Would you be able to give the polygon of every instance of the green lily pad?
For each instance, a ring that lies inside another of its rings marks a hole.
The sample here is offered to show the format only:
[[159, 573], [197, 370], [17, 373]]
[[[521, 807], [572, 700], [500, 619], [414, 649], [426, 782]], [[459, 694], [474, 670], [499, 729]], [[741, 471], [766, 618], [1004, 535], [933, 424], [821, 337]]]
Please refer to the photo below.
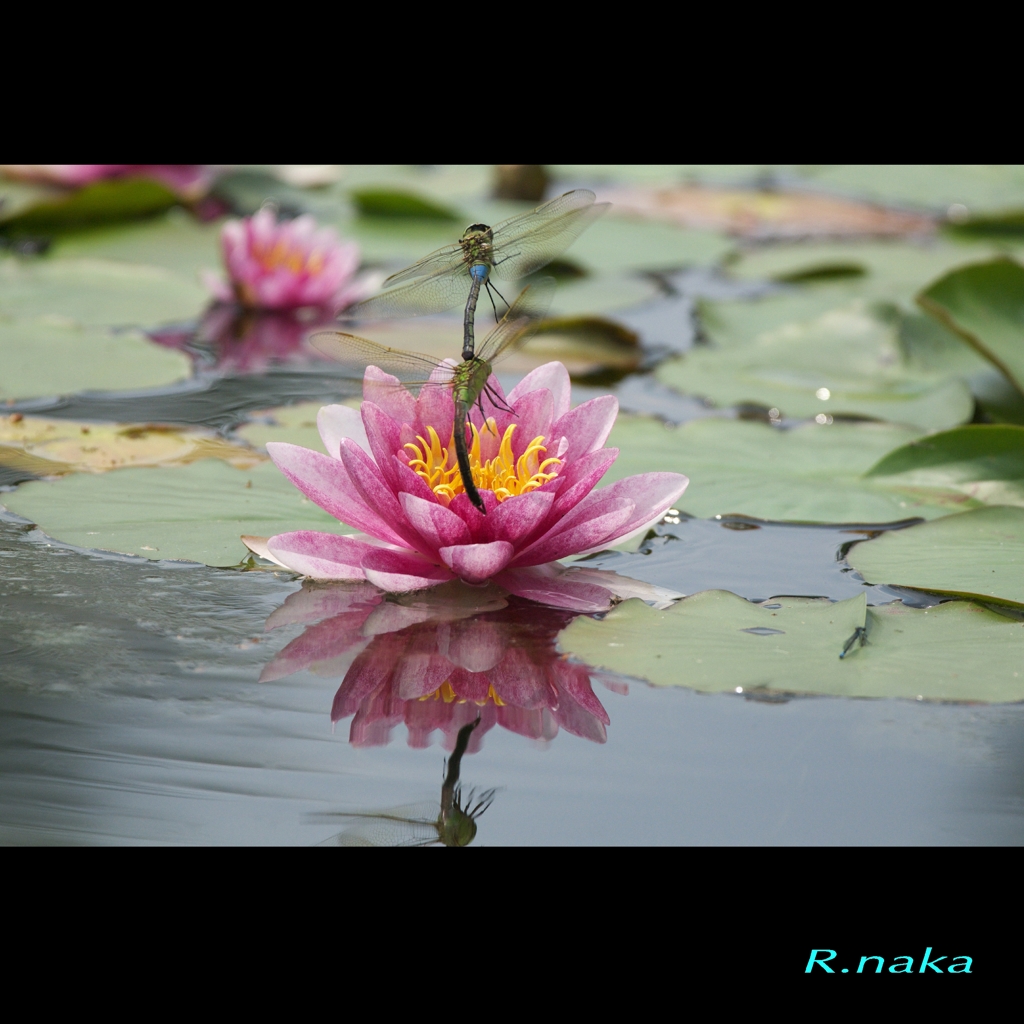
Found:
[[[923, 286], [940, 275], [971, 260], [989, 259], [1001, 252], [1003, 247], [994, 243], [939, 240], [926, 245], [899, 241], [777, 245], [753, 251], [730, 263], [729, 272], [742, 279], [787, 281], [800, 284], [800, 292], [832, 296], [832, 305], [840, 305], [854, 298], [891, 301], [911, 309], [914, 296]], [[859, 275], [829, 276], [821, 271], [837, 266], [857, 266], [864, 272]]]
[[944, 509], [890, 491], [861, 476], [886, 453], [920, 436], [920, 430], [888, 424], [862, 423], [809, 424], [784, 431], [759, 422], [706, 418], [674, 428], [646, 418], [621, 414], [607, 443], [622, 450], [604, 480], [608, 482], [645, 471], [672, 471], [687, 474], [691, 481], [678, 506], [697, 517], [738, 513], [764, 519], [816, 522], [888, 522], [916, 515], [930, 517], [943, 514]]
[[42, 318], [38, 320], [9, 323], [0, 320], [0, 399], [18, 399], [65, 395], [87, 390], [142, 389], [167, 385], [189, 377], [191, 370], [190, 360], [183, 353], [155, 345], [138, 330], [114, 332], [103, 328], [89, 328], [55, 319]]
[[103, 475], [73, 474], [52, 482], [29, 482], [3, 498], [7, 509], [37, 524], [49, 537], [79, 546], [161, 559], [180, 559], [220, 566], [237, 565], [247, 553], [240, 535], [270, 536], [281, 532], [308, 529], [339, 533], [353, 532], [303, 496], [270, 461], [247, 469], [237, 469], [218, 459], [207, 459], [184, 466], [126, 469]]
[[44, 317], [87, 327], [129, 326], [152, 327], [167, 322], [192, 318], [198, 315], [209, 300], [209, 295], [199, 284], [161, 268], [95, 259], [43, 259], [28, 261], [9, 258], [0, 261], [0, 322], [36, 320]]
[[[834, 604], [819, 600], [778, 598], [759, 606], [723, 591], [707, 591], [688, 598], [661, 612], [635, 600], [624, 602], [600, 620], [580, 616], [559, 637], [560, 648], [587, 664], [647, 680], [657, 686], [680, 686], [707, 692], [740, 691], [752, 696], [768, 692], [816, 694], [851, 697], [891, 697], [1007, 703], [1024, 699], [1024, 624], [967, 602], [952, 602], [922, 611], [897, 604], [866, 609], [863, 596]], [[863, 646], [855, 639], [844, 658], [838, 657], [859, 626], [867, 631]]]
[[0, 225], [0, 231], [9, 236], [53, 233], [79, 229], [96, 224], [135, 219], [160, 213], [178, 203], [178, 197], [163, 184], [147, 177], [123, 177], [117, 179], [96, 181], [81, 188], [52, 194], [4, 219]]
[[960, 204], [966, 207], [968, 215], [973, 212], [990, 212], [1020, 206], [1024, 187], [1024, 167], [1011, 165], [877, 165], [858, 164], [799, 168], [798, 174], [819, 184], [872, 200], [885, 203], [911, 204], [945, 211], [951, 205]]
[[924, 491], [957, 491], [985, 504], [1024, 505], [1024, 427], [1005, 425], [971, 425], [916, 440], [884, 457], [865, 475], [903, 492], [914, 494]]
[[968, 386], [962, 381], [907, 371], [896, 327], [870, 314], [861, 304], [855, 304], [843, 309], [834, 309], [806, 323], [790, 322], [760, 333], [746, 343], [725, 348], [696, 348], [679, 360], [664, 364], [658, 371], [659, 380], [683, 392], [704, 396], [723, 406], [751, 403], [780, 410], [783, 417], [802, 418], [824, 415], [856, 415], [910, 424], [928, 430], [954, 426], [972, 417], [974, 405]]
[[1024, 507], [992, 506], [948, 516], [855, 545], [848, 554], [848, 561], [870, 583], [902, 586], [1001, 603], [1024, 605]]
[[922, 292], [917, 300], [921, 306], [952, 330], [959, 334], [1002, 371], [1018, 390], [1024, 393], [1024, 267], [1012, 259], [1000, 258], [985, 263], [964, 267], [948, 274]]
[[138, 223], [107, 226], [62, 237], [54, 244], [50, 258], [75, 259], [91, 258], [160, 267], [173, 272], [189, 282], [195, 282], [200, 271], [221, 267], [220, 222], [202, 223], [183, 209], [173, 208], [162, 216]]
[[[326, 454], [326, 450], [317, 428], [317, 415], [324, 402], [309, 402], [268, 410], [261, 414], [253, 414], [252, 421], [236, 431], [236, 436], [264, 452], [266, 443], [272, 441], [291, 443]], [[355, 399], [351, 404], [358, 408], [361, 402]]]
[[451, 221], [461, 219], [453, 210], [413, 192], [403, 190], [380, 188], [363, 188], [354, 190], [351, 195], [357, 210], [362, 216], [410, 219]]

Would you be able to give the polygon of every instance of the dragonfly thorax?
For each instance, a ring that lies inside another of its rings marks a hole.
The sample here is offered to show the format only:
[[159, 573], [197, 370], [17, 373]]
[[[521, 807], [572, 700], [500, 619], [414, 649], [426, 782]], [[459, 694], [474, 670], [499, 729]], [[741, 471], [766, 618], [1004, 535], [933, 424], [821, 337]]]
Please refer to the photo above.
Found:
[[459, 241], [462, 248], [465, 261], [468, 265], [483, 264], [489, 267], [493, 264], [493, 238], [492, 229], [486, 224], [473, 224], [468, 227]]

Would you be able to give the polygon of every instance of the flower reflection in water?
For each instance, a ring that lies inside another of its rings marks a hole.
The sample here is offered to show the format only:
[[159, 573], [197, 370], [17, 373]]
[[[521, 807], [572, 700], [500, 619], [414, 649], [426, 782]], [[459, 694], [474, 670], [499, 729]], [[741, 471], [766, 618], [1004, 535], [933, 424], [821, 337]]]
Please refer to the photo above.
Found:
[[252, 374], [262, 372], [271, 366], [289, 363], [324, 362], [324, 357], [305, 343], [305, 338], [314, 329], [335, 324], [334, 313], [328, 310], [306, 309], [282, 312], [250, 310], [232, 303], [217, 302], [208, 309], [196, 328], [168, 328], [149, 332], [149, 338], [159, 344], [184, 351], [191, 355], [198, 369], [214, 371], [221, 374]]
[[[590, 668], [570, 662], [557, 652], [556, 637], [578, 613], [544, 606], [512, 595], [493, 585], [477, 587], [455, 580], [426, 592], [386, 596], [368, 583], [318, 585], [309, 581], [268, 619], [267, 629], [300, 623], [309, 625], [264, 668], [261, 680], [277, 679], [305, 669], [323, 677], [344, 677], [334, 699], [331, 716], [335, 723], [351, 716], [350, 741], [357, 746], [387, 745], [395, 725], [405, 724], [411, 747], [427, 747], [434, 732], [441, 731], [445, 748], [453, 750], [460, 729], [480, 718], [480, 724], [469, 740], [469, 753], [479, 750], [485, 733], [496, 725], [535, 740], [552, 740], [560, 729], [595, 742], [605, 742], [609, 716], [591, 687]], [[667, 593], [650, 587], [653, 600]]]
[[447, 763], [440, 802], [412, 805], [376, 812], [331, 813], [312, 816], [313, 820], [356, 819], [350, 826], [320, 845], [337, 846], [423, 846], [440, 844], [451, 847], [468, 846], [477, 835], [477, 820], [491, 805], [495, 792], [492, 788], [478, 796], [471, 790], [464, 801], [459, 779], [462, 757], [466, 751], [472, 734], [481, 722], [479, 717], [459, 730], [454, 749]]

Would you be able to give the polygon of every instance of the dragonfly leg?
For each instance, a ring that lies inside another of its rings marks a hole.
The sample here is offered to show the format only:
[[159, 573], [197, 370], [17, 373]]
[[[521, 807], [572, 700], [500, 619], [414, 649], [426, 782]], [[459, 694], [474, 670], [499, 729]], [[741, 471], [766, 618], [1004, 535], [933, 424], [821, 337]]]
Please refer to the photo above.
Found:
[[[515, 415], [515, 409], [509, 407], [489, 385], [485, 385], [483, 391], [486, 392], [492, 403], [500, 410]], [[482, 405], [481, 407], [481, 413], [483, 413]]]
[[486, 282], [486, 287], [488, 292], [488, 296], [491, 301], [496, 323], [500, 321], [492, 293], [492, 291], [497, 294], [506, 307], [506, 313], [510, 305], [497, 287], [493, 285], [489, 278]]

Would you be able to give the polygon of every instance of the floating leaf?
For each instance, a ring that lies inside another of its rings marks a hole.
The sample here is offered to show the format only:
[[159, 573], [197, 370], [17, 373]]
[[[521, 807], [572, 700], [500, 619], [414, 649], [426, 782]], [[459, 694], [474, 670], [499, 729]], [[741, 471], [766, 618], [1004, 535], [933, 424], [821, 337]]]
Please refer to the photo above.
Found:
[[942, 514], [943, 510], [893, 493], [862, 477], [885, 453], [920, 436], [920, 430], [888, 424], [853, 423], [812, 424], [784, 430], [760, 423], [713, 418], [692, 421], [680, 427], [669, 427], [651, 419], [621, 414], [607, 443], [622, 450], [604, 481], [608, 482], [645, 471], [671, 471], [685, 473], [691, 481], [678, 506], [691, 514], [705, 518], [718, 514], [739, 513], [763, 519], [841, 523], [883, 523], [918, 515], [928, 517]]
[[848, 562], [871, 583], [895, 585], [965, 597], [976, 597], [986, 601], [1024, 605], [1024, 507], [992, 506], [952, 515], [858, 544], [848, 553]]
[[[1024, 700], [1024, 624], [970, 603], [956, 601], [923, 610], [906, 607], [899, 603], [865, 610], [863, 596], [834, 604], [783, 597], [759, 606], [722, 591], [707, 591], [689, 598], [662, 612], [634, 600], [622, 603], [602, 620], [579, 617], [559, 637], [560, 648], [586, 663], [664, 686], [682, 686], [707, 692], [738, 691], [753, 697], [774, 692], [860, 697], [895, 697], [1003, 703]], [[852, 637], [854, 641], [842, 660], [838, 656]], [[864, 627], [864, 644], [855, 630]]]
[[843, 309], [832, 310], [806, 323], [790, 322], [756, 335], [747, 344], [718, 349], [701, 347], [658, 369], [659, 379], [685, 393], [706, 396], [722, 407], [747, 403], [778, 409], [783, 417], [802, 418], [824, 415], [856, 415], [905, 423], [931, 430], [953, 426], [971, 418], [974, 406], [968, 387], [961, 381], [908, 372], [904, 364], [897, 331], [892, 324], [881, 321], [857, 304]]
[[188, 282], [195, 282], [200, 271], [219, 267], [222, 259], [220, 245], [221, 223], [202, 223], [183, 209], [173, 208], [163, 215], [143, 222], [106, 226], [65, 236], [57, 240], [52, 251], [53, 259], [101, 259], [162, 268], [173, 272]]
[[355, 190], [351, 193], [352, 199], [359, 213], [364, 216], [410, 219], [419, 219], [451, 221], [461, 219], [454, 211], [422, 196], [409, 191], [378, 188], [363, 188]]
[[111, 180], [99, 180], [77, 189], [51, 194], [34, 204], [21, 209], [0, 222], [0, 231], [10, 236], [63, 232], [97, 224], [135, 219], [160, 213], [179, 202], [178, 197], [164, 185], [148, 177], [122, 177]]
[[934, 220], [927, 215], [887, 209], [849, 199], [810, 193], [721, 188], [697, 185], [680, 185], [670, 188], [602, 190], [601, 198], [611, 200], [620, 211], [668, 221], [687, 227], [721, 231], [746, 238], [759, 240], [846, 236], [901, 236], [930, 234], [934, 229]]
[[[809, 295], [831, 296], [830, 305], [837, 306], [858, 298], [895, 302], [911, 310], [914, 296], [927, 283], [953, 268], [971, 260], [990, 259], [1001, 250], [993, 243], [934, 240], [927, 245], [898, 241], [853, 241], [842, 244], [823, 242], [762, 247], [745, 253], [729, 265], [729, 272], [744, 280], [767, 280], [786, 281], [801, 285], [799, 291]], [[822, 268], [845, 266], [861, 267], [863, 274], [842, 277], [820, 274]]]
[[987, 504], [1024, 505], [1024, 427], [973, 425], [919, 439], [890, 453], [877, 463], [866, 475], [905, 493], [955, 491]]
[[1024, 266], [1009, 258], [999, 258], [989, 262], [961, 268], [948, 274], [922, 292], [917, 300], [923, 308], [960, 335], [1003, 372], [1015, 387], [1024, 394]]
[[48, 259], [25, 261], [9, 258], [0, 261], [0, 309], [5, 322], [34, 320], [45, 317], [85, 327], [128, 326], [151, 327], [164, 322], [194, 318], [209, 300], [208, 294], [196, 283], [162, 268], [95, 259]]
[[[238, 437], [262, 451], [269, 441], [286, 442], [327, 454], [317, 427], [317, 415], [324, 402], [307, 402], [251, 414], [251, 421], [235, 432]], [[357, 408], [361, 402], [357, 400], [351, 403]]]
[[353, 532], [304, 497], [269, 461], [242, 471], [218, 459], [207, 459], [179, 467], [135, 468], [102, 475], [72, 474], [53, 482], [28, 482], [3, 498], [7, 508], [33, 522], [54, 539], [80, 546], [162, 559], [183, 559], [219, 566], [235, 565], [247, 554], [240, 535], [270, 536], [281, 532], [308, 529], [340, 533]]
[[83, 328], [55, 317], [11, 323], [0, 320], [0, 398], [13, 399], [64, 395], [91, 390], [143, 389], [163, 386], [188, 377], [191, 371], [190, 361], [185, 354], [154, 345], [138, 330], [115, 332], [101, 328]]
[[248, 468], [264, 460], [257, 453], [225, 441], [208, 431], [175, 429], [151, 424], [97, 424], [14, 414], [6, 417], [0, 415], [0, 466], [29, 469], [36, 475], [56, 475], [73, 471], [100, 472], [137, 466], [177, 463], [184, 464], [202, 459], [219, 457], [239, 468]]

